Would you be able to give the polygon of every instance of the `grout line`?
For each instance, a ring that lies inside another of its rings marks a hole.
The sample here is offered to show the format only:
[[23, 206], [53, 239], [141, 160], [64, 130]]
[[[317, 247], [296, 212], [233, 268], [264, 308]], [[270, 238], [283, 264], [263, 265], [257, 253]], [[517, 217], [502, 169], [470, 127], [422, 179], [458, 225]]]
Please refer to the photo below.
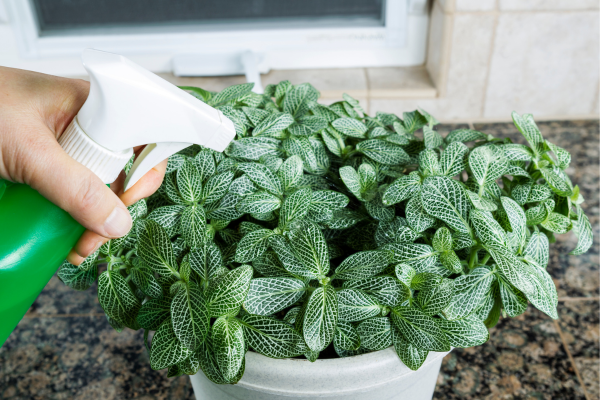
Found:
[[471, 121], [468, 121], [467, 123], [470, 129], [475, 130], [474, 125]]
[[490, 49], [487, 61], [487, 66], [485, 79], [485, 83], [482, 102], [481, 101], [480, 117], [484, 117], [485, 113], [485, 108], [487, 100], [487, 96], [490, 84], [490, 73], [492, 62], [493, 57], [495, 49], [496, 40], [496, 36], [498, 28], [499, 14], [498, 10], [499, 6], [498, 4], [499, 0], [496, 0], [495, 5], [494, 19], [492, 29], [492, 33]]
[[102, 313], [95, 313], [79, 314], [75, 313], [77, 314], [49, 314], [29, 315], [25, 314], [24, 318], [58, 318], [79, 317], [92, 317], [103, 316], [106, 314]]
[[553, 319], [553, 322], [556, 328], [565, 350], [572, 365], [575, 372], [577, 378], [582, 388], [586, 400], [591, 400], [587, 392], [585, 385], [571, 353], [565, 339], [561, 328], [557, 321]]
[[448, 14], [463, 15], [489, 15], [497, 13], [508, 14], [525, 14], [548, 13], [557, 13], [561, 14], [566, 13], [598, 12], [598, 9], [537, 9], [535, 10], [492, 10], [488, 11], [476, 10], [471, 11], [467, 10], [448, 12]]
[[558, 298], [558, 301], [568, 302], [575, 301], [600, 301], [600, 297], [565, 297], [563, 298]]
[[369, 78], [367, 70], [367, 68], [363, 68], [363, 71], [365, 78], [367, 93], [366, 100], [367, 98], [367, 104], [366, 109], [367, 107], [366, 113], [369, 114], [370, 114], [370, 106], [371, 92]]

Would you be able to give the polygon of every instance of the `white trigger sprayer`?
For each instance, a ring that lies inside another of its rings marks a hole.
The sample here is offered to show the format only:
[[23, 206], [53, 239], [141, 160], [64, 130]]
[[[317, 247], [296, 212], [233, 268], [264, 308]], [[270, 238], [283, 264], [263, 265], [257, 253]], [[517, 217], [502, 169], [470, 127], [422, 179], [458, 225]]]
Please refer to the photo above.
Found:
[[125, 180], [125, 190], [129, 189], [147, 172], [163, 160], [180, 150], [193, 144], [198, 144], [221, 153], [235, 137], [234, 124], [218, 110], [213, 108], [122, 56], [92, 49], [85, 49], [82, 55], [83, 64], [90, 77], [90, 90], [88, 98], [59, 141], [64, 150], [73, 158], [91, 170], [106, 183], [113, 182], [131, 157], [135, 146], [146, 145], [135, 161]]

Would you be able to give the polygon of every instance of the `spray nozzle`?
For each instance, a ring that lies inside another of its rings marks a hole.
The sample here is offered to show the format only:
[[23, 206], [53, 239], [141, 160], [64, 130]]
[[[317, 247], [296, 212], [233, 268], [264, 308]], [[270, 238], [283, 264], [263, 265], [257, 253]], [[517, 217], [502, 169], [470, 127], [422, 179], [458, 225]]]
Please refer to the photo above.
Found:
[[125, 190], [129, 189], [147, 172], [164, 159], [190, 145], [197, 144], [222, 152], [236, 135], [233, 123], [218, 110], [213, 108], [122, 56], [87, 48], [82, 55], [83, 64], [90, 76], [90, 94], [78, 114], [59, 141], [67, 153], [93, 171], [106, 183], [113, 182], [130, 158], [136, 146], [147, 145], [138, 156], [125, 180]]

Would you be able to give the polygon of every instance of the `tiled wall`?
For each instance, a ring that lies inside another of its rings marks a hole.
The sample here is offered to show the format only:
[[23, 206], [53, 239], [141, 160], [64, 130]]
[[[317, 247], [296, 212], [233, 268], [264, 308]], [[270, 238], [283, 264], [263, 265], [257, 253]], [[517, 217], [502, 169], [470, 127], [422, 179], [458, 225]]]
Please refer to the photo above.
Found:
[[512, 110], [522, 113], [533, 113], [537, 119], [598, 118], [599, 74], [599, 17], [597, 0], [435, 0], [432, 9], [428, 54], [426, 68], [438, 91], [438, 97], [430, 99], [419, 98], [403, 99], [379, 98], [371, 94], [369, 108], [376, 111], [398, 112], [420, 106], [442, 120], [495, 121], [508, 119]]

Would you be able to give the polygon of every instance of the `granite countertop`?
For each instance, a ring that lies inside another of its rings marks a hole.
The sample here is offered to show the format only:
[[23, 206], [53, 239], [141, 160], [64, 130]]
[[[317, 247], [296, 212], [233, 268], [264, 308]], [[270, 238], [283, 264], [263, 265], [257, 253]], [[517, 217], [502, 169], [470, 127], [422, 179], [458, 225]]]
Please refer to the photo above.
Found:
[[[552, 247], [548, 269], [558, 287], [560, 319], [556, 322], [530, 306], [523, 315], [512, 319], [503, 319], [490, 332], [491, 338], [484, 346], [468, 349], [456, 349], [444, 359], [434, 399], [598, 399], [600, 395], [599, 384], [600, 351], [599, 340], [599, 220], [599, 136], [598, 121], [539, 122], [544, 138], [570, 151], [574, 157], [567, 172], [579, 186], [586, 201], [583, 206], [594, 229], [594, 245], [586, 255], [575, 257], [567, 254], [576, 245], [574, 234], [560, 235]], [[166, 371], [151, 371], [141, 332], [135, 332], [127, 329], [118, 334], [110, 327], [98, 303], [96, 286], [84, 292], [77, 292], [64, 285], [54, 276], [0, 351], [0, 399], [144, 399], [195, 399], [188, 376], [166, 379]], [[503, 124], [476, 124], [474, 128], [499, 137], [510, 137], [517, 142], [523, 142], [513, 125]], [[467, 127], [463, 125], [440, 125], [441, 132]]]

